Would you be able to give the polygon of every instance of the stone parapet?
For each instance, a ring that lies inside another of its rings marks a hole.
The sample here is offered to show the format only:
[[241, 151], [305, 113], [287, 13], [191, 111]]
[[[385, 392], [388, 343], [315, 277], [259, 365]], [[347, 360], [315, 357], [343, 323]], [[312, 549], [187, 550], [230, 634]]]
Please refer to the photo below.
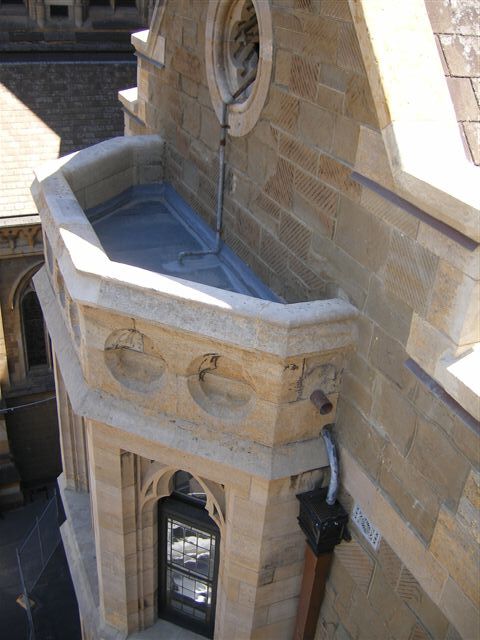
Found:
[[[335, 405], [346, 354], [354, 342], [356, 310], [345, 301], [338, 299], [292, 304], [270, 302], [113, 262], [106, 255], [81, 206], [93, 206], [144, 180], [147, 167], [157, 171], [156, 180], [162, 179], [163, 140], [155, 136], [111, 140], [64, 159], [39, 172], [33, 189], [43, 223], [47, 249], [47, 266], [35, 282], [74, 412], [180, 449], [185, 449], [267, 478], [278, 478], [326, 465], [326, 456], [318, 435], [321, 425], [308, 397], [316, 387], [324, 389]], [[122, 337], [141, 341], [141, 349], [133, 346], [131, 366], [118, 357], [126, 352], [114, 347]], [[332, 414], [324, 417], [324, 423], [332, 420]]]

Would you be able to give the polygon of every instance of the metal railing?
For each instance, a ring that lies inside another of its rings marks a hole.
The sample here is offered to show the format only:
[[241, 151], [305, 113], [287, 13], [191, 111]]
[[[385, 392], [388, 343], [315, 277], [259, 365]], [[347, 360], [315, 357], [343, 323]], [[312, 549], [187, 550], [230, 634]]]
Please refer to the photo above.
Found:
[[16, 550], [16, 554], [22, 589], [23, 603], [27, 616], [29, 635], [29, 640], [35, 640], [35, 629], [32, 611], [32, 603], [30, 597], [44, 570], [55, 551], [61, 540], [57, 497], [55, 492], [40, 516], [36, 518], [36, 522], [21, 544]]

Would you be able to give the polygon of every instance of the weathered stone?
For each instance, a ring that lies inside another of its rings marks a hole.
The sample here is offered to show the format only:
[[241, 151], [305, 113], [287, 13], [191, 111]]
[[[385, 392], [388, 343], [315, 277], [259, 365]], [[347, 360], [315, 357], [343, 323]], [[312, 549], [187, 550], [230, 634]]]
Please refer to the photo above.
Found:
[[324, 599], [322, 603], [315, 639], [316, 640], [324, 640], [333, 638], [334, 631], [337, 627], [339, 616], [334, 607], [334, 593], [327, 587]]
[[294, 166], [280, 157], [275, 168], [275, 172], [265, 185], [265, 193], [281, 205], [285, 207], [290, 207], [292, 203], [293, 193]]
[[342, 617], [348, 612], [348, 608], [350, 604], [352, 595], [354, 591], [357, 587], [355, 582], [347, 567], [343, 564], [339, 558], [335, 555], [330, 571], [329, 581], [329, 585], [335, 594], [335, 608]]
[[270, 231], [276, 234], [282, 211], [281, 207], [272, 200], [264, 193], [261, 192], [253, 196], [252, 201], [251, 208], [260, 222]]
[[354, 407], [344, 400], [339, 403], [337, 417], [336, 434], [339, 440], [360, 462], [371, 476], [375, 477], [380, 466], [382, 450], [384, 445], [384, 441], [381, 437], [369, 424], [366, 420]]
[[247, 172], [250, 179], [264, 183], [267, 177], [271, 175], [277, 154], [272, 149], [265, 145], [263, 141], [256, 137], [248, 140], [247, 165]]
[[478, 471], [472, 470], [469, 475], [465, 484], [464, 488], [463, 495], [471, 504], [475, 509], [480, 509], [480, 475]]
[[[296, 216], [304, 221], [312, 233], [316, 233], [328, 238], [332, 237], [334, 230], [335, 222], [335, 218], [327, 213], [321, 206], [317, 206], [305, 198], [299, 192], [294, 191], [292, 208]], [[329, 208], [337, 198], [336, 194], [330, 199], [331, 194], [327, 191], [315, 187], [315, 192], [320, 198], [324, 197], [325, 208]], [[304, 182], [302, 187], [307, 186]]]
[[263, 259], [270, 267], [273, 271], [280, 275], [283, 273], [287, 265], [287, 260], [286, 249], [279, 241], [266, 231], [262, 230], [261, 245], [261, 252]]
[[373, 366], [375, 366], [400, 388], [406, 391], [412, 389], [416, 382], [412, 374], [404, 367], [404, 363], [407, 358], [407, 354], [401, 344], [386, 334], [379, 328], [375, 326], [370, 346], [370, 355]]
[[295, 56], [292, 61], [289, 86], [291, 91], [302, 98], [311, 101], [315, 101], [317, 90], [317, 84], [319, 72], [319, 64], [312, 61], [305, 57]]
[[251, 249], [258, 251], [260, 243], [260, 228], [255, 219], [244, 210], [238, 209], [235, 224], [238, 232]]
[[290, 75], [292, 63], [292, 53], [283, 49], [279, 49], [276, 54], [275, 63], [275, 80], [276, 84], [282, 85], [288, 87], [290, 80]]
[[302, 20], [302, 25], [305, 36], [303, 53], [308, 56], [313, 56], [320, 61], [333, 63], [336, 61], [336, 57], [338, 42], [338, 23], [333, 19], [313, 15], [311, 16], [304, 16]]
[[356, 260], [367, 268], [374, 271], [380, 269], [386, 259], [389, 242], [389, 230], [384, 224], [359, 205], [341, 195], [338, 213], [338, 221], [335, 234], [335, 240], [337, 244]]
[[356, 32], [353, 24], [345, 24], [340, 26], [337, 60], [337, 64], [342, 68], [360, 74], [364, 74], [365, 70]]
[[427, 632], [423, 627], [423, 626], [418, 623], [417, 623], [413, 629], [409, 640], [429, 640], [430, 636]]
[[292, 253], [288, 259], [288, 267], [295, 275], [299, 277], [308, 289], [314, 289], [319, 290], [324, 284], [324, 282], [316, 272], [307, 267], [305, 263], [297, 258]]
[[300, 137], [305, 143], [314, 145], [325, 151], [330, 151], [333, 137], [334, 114], [327, 110], [306, 102], [301, 102], [299, 107], [298, 124], [298, 129]]
[[320, 107], [336, 113], [341, 113], [343, 109], [344, 94], [323, 84], [319, 84], [317, 87], [316, 102]]
[[466, 595], [461, 590], [456, 582], [449, 577], [445, 585], [440, 603], [442, 609], [450, 620], [455, 619], [455, 627], [462, 638], [473, 638], [477, 635], [478, 629], [478, 609]]
[[200, 140], [211, 150], [217, 149], [219, 138], [219, 126], [215, 115], [211, 108], [201, 108], [201, 125]]
[[480, 165], [480, 122], [465, 122], [462, 124], [471, 154], [473, 160], [476, 165]]
[[321, 154], [319, 159], [318, 168], [318, 175], [320, 179], [336, 188], [348, 196], [352, 201], [359, 201], [361, 193], [361, 186], [350, 178], [351, 170], [346, 166], [325, 155]]
[[407, 304], [420, 313], [424, 313], [427, 306], [428, 296], [433, 286], [438, 260], [434, 255], [415, 244], [411, 239], [394, 231], [386, 266], [385, 279], [386, 287], [404, 300]]
[[367, 125], [378, 129], [379, 125], [369, 85], [365, 76], [356, 74], [351, 76], [348, 82], [345, 95], [345, 115]]
[[342, 620], [342, 622], [349, 634], [353, 637], [361, 637], [365, 630], [368, 630], [368, 638], [371, 640], [384, 640], [388, 633], [384, 619], [374, 611], [362, 590], [359, 589], [355, 591], [348, 617]]
[[352, 74], [345, 70], [341, 69], [335, 64], [322, 63], [320, 71], [320, 82], [336, 90], [344, 93], [346, 91], [349, 79]]
[[388, 582], [378, 566], [375, 569], [368, 595], [368, 599], [372, 607], [382, 619], [384, 619], [388, 630], [392, 637], [399, 640], [410, 640], [412, 630], [416, 623], [416, 619], [413, 613], [403, 604], [398, 596]]
[[195, 100], [188, 100], [184, 99], [183, 115], [182, 126], [191, 136], [198, 137], [200, 130], [201, 111], [197, 101]]
[[338, 559], [358, 587], [365, 593], [368, 591], [374, 568], [374, 564], [372, 559], [354, 539], [348, 544], [342, 544], [335, 548], [335, 558]]
[[323, 0], [320, 4], [320, 13], [327, 16], [341, 20], [347, 21], [351, 21], [351, 17], [350, 10], [348, 4], [348, 0]]
[[440, 259], [438, 266], [426, 318], [431, 324], [454, 340], [456, 344], [462, 345], [475, 343], [480, 340], [480, 291], [478, 283], [462, 273], [447, 262]]
[[193, 81], [198, 82], [202, 77], [202, 66], [198, 57], [190, 53], [183, 48], [179, 47], [175, 51], [172, 58], [172, 66], [177, 72]]
[[363, 207], [400, 231], [412, 238], [416, 238], [419, 227], [419, 221], [413, 216], [384, 198], [370, 189], [364, 188], [362, 191], [360, 202]]
[[451, 73], [455, 76], [475, 75], [475, 69], [480, 68], [480, 51], [477, 39], [472, 35], [440, 35], [440, 39], [445, 56]]
[[274, 31], [275, 39], [278, 46], [294, 53], [301, 53], [304, 46], [305, 34], [302, 32], [275, 26]]
[[349, 399], [363, 415], [368, 419], [372, 404], [372, 390], [367, 388], [360, 380], [347, 372], [344, 376], [343, 387], [343, 392], [347, 395]]
[[423, 540], [427, 541], [431, 538], [439, 508], [439, 499], [419, 472], [411, 465], [390, 445], [385, 449], [379, 474], [379, 483], [404, 518]]
[[388, 582], [394, 589], [396, 588], [402, 567], [401, 561], [386, 541], [382, 538], [377, 557], [382, 572]]
[[372, 419], [377, 426], [380, 432], [384, 432], [397, 448], [402, 455], [407, 455], [413, 441], [416, 423], [416, 414], [412, 405], [401, 393], [398, 388], [390, 383], [381, 376], [379, 376], [375, 393], [375, 397], [372, 410]]
[[271, 120], [272, 124], [290, 133], [296, 133], [300, 105], [298, 99], [283, 91], [273, 88], [271, 92], [271, 96], [264, 113], [264, 117]]
[[279, 149], [279, 153], [291, 162], [299, 165], [303, 169], [313, 175], [317, 173], [318, 153], [292, 137], [283, 134], [280, 136]]
[[[355, 160], [357, 149], [359, 133], [359, 124], [352, 119], [348, 118], [336, 113], [335, 119], [334, 140], [333, 138], [332, 152], [335, 156], [344, 161], [353, 164]], [[321, 92], [319, 88], [319, 96]]]
[[462, 455], [458, 453], [447, 437], [431, 422], [418, 418], [418, 425], [414, 440], [408, 459], [432, 484], [445, 502], [451, 506], [456, 505], [462, 492], [469, 469], [469, 465]]
[[332, 282], [341, 287], [357, 307], [363, 307], [366, 297], [370, 275], [367, 269], [353, 259], [344, 251], [331, 243], [322, 235], [314, 234], [312, 238], [312, 254], [311, 259], [314, 265], [314, 269], [320, 273], [324, 273], [326, 277], [330, 278]]
[[478, 107], [473, 88], [470, 78], [456, 77], [449, 77], [447, 80], [450, 92], [455, 108], [458, 119], [462, 121], [477, 120], [478, 116]]
[[470, 251], [465, 248], [437, 230], [425, 224], [421, 223], [419, 227], [418, 236], [418, 242], [432, 253], [436, 254], [443, 260], [447, 261], [462, 272], [474, 279], [479, 279], [480, 275], [480, 248]]
[[311, 237], [311, 233], [308, 228], [292, 216], [285, 213], [281, 217], [279, 237], [281, 241], [285, 243], [288, 248], [295, 254], [302, 258], [306, 256], [310, 247]]
[[294, 178], [294, 188], [297, 193], [329, 217], [333, 218], [337, 210], [338, 202], [338, 194], [328, 186], [323, 184], [321, 181], [298, 169], [295, 169]]
[[432, 552], [447, 568], [448, 572], [474, 604], [478, 597], [478, 568], [471, 555], [472, 543], [476, 544], [475, 538], [469, 529], [447, 509], [441, 509], [430, 546]]
[[382, 280], [374, 275], [371, 279], [366, 306], [367, 315], [378, 324], [384, 331], [403, 344], [406, 344], [409, 333], [412, 314], [412, 309], [392, 292], [385, 290]]
[[[471, 613], [462, 601], [464, 584], [449, 579], [441, 541], [438, 563], [428, 543], [442, 502], [458, 508], [451, 531], [473, 522], [474, 483], [471, 476], [463, 489], [471, 462], [478, 458], [478, 437], [427, 393], [414, 392], [419, 383], [403, 366], [407, 357], [436, 364], [459, 337], [459, 309], [465, 309], [471, 282], [478, 277], [477, 256], [350, 178], [350, 167], [409, 199], [410, 187], [403, 184], [397, 164], [394, 183], [390, 164], [399, 161], [374, 127], [378, 127], [376, 109], [386, 110], [372, 59], [368, 60], [369, 41], [361, 41], [369, 77], [365, 73], [357, 38], [361, 36], [369, 3], [350, 3], [357, 13], [353, 24], [348, 3], [340, 0], [271, 0], [274, 35], [274, 81], [261, 119], [245, 137], [228, 136], [224, 241], [290, 301], [323, 296], [350, 299], [361, 311], [357, 352], [346, 365], [336, 424], [345, 484], [385, 535], [375, 561], [357, 541], [338, 548], [354, 577], [335, 559], [317, 634], [337, 638], [420, 638], [426, 631], [443, 640], [445, 623], [433, 600], [468, 632]], [[292, 638], [305, 538], [296, 523], [295, 492], [320, 484], [320, 475], [298, 481], [289, 475], [270, 483], [260, 477], [268, 465], [256, 467], [257, 476], [234, 466], [256, 457], [255, 442], [268, 452], [280, 441], [317, 435], [320, 423], [295, 385], [299, 377], [274, 372], [303, 362], [296, 357], [299, 314], [292, 308], [287, 330], [270, 311], [270, 303], [258, 302], [269, 321], [259, 338], [249, 317], [252, 300], [242, 298], [239, 317], [231, 293], [195, 291], [195, 301], [187, 305], [188, 325], [184, 333], [195, 334], [201, 319], [209, 335], [184, 342], [168, 296], [154, 303], [159, 285], [154, 278], [134, 283], [128, 308], [111, 320], [115, 325], [133, 317], [138, 330], [153, 331], [167, 363], [163, 390], [137, 399], [131, 390], [119, 393], [118, 381], [108, 381], [101, 400], [81, 400], [82, 411], [90, 411], [110, 394], [121, 399], [104, 410], [110, 421], [124, 406], [132, 408], [120, 426], [103, 442], [126, 451], [133, 449], [142, 474], [153, 460], [202, 473], [209, 482], [225, 483], [227, 525], [222, 531], [222, 592], [218, 601], [217, 634], [222, 638]], [[166, 68], [160, 71], [142, 59], [139, 78], [140, 114], [150, 132], [162, 131], [168, 143], [165, 175], [191, 206], [212, 223], [216, 190], [219, 125], [203, 75], [205, 3], [181, 0], [166, 5], [162, 32], [166, 34]], [[204, 388], [225, 403], [239, 400], [237, 373], [242, 372], [250, 399], [243, 415], [230, 414], [223, 427], [221, 460], [216, 443], [221, 419], [190, 395], [188, 383], [199, 375], [193, 364], [199, 353], [219, 353], [232, 364], [208, 376]], [[118, 495], [101, 484], [119, 485], [111, 470], [115, 462], [106, 457], [96, 468], [100, 500], [112, 500], [97, 522], [109, 536], [121, 525], [134, 534], [135, 502], [126, 490], [123, 522], [115, 511]], [[99, 384], [108, 323], [100, 323], [86, 334], [84, 356], [91, 359], [86, 382]], [[98, 305], [120, 304], [119, 271], [109, 274], [93, 301], [89, 298], [93, 274], [81, 292], [93, 314], [101, 314]], [[145, 607], [154, 612], [154, 558], [142, 551], [149, 575], [143, 575]], [[407, 598], [408, 581], [401, 559], [433, 599]], [[116, 623], [115, 603], [123, 586], [114, 577], [107, 610]], [[140, 594], [129, 594], [126, 619], [130, 626], [141, 601]], [[275, 334], [275, 350], [296, 356], [285, 360], [259, 348]], [[174, 305], [181, 305], [191, 285], [178, 284]], [[133, 551], [128, 557], [128, 590], [136, 557]], [[144, 534], [153, 549], [153, 515]], [[71, 397], [79, 404], [85, 390], [79, 383]], [[104, 554], [104, 569], [114, 571], [113, 555]], [[325, 339], [312, 329], [311, 350]], [[469, 97], [458, 101], [466, 116], [472, 105]], [[426, 318], [429, 329], [418, 338], [416, 327]], [[228, 394], [222, 393], [221, 373], [228, 372]], [[408, 25], [413, 43], [420, 34], [416, 25]], [[278, 421], [271, 405], [283, 398]], [[396, 605], [396, 582], [406, 604]], [[63, 255], [62, 267], [70, 276], [73, 268]], [[304, 456], [319, 438], [305, 443]], [[133, 431], [138, 428], [149, 437], [137, 438]], [[369, 83], [375, 88], [377, 102], [374, 106]], [[333, 309], [339, 300], [325, 302], [325, 308]], [[120, 550], [119, 537], [107, 541]], [[412, 326], [408, 355], [404, 347]], [[77, 197], [87, 202], [84, 186]], [[264, 503], [275, 505], [263, 516]], [[204, 305], [211, 309], [207, 317], [201, 316]], [[138, 295], [147, 285], [148, 299]], [[170, 437], [166, 445], [153, 440]], [[246, 349], [234, 347], [242, 339]]]

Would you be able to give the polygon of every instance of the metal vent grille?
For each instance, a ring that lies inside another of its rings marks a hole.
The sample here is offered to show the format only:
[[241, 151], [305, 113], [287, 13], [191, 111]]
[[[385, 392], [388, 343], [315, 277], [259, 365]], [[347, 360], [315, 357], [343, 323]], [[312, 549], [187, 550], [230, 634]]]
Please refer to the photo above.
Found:
[[360, 532], [373, 548], [377, 550], [380, 544], [381, 538], [381, 534], [374, 526], [362, 510], [360, 506], [357, 503], [354, 507], [352, 515], [352, 520], [356, 525]]

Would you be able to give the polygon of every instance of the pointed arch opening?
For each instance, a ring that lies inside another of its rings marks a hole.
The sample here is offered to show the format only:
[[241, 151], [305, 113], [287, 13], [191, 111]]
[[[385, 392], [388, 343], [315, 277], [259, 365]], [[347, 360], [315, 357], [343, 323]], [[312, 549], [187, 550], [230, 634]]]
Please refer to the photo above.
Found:
[[[220, 565], [221, 549], [225, 536], [225, 491], [222, 485], [186, 471], [153, 462], [143, 478], [140, 493], [140, 505], [142, 516], [142, 526], [139, 540], [140, 558], [143, 566], [156, 567], [151, 585], [149, 579], [144, 583], [143, 592], [148, 608], [143, 614], [143, 626], [152, 625], [158, 616], [206, 637], [214, 637], [217, 592], [222, 594]], [[155, 598], [150, 605], [150, 594]]]
[[196, 478], [187, 472], [180, 470], [175, 473], [171, 480], [172, 494], [158, 502], [159, 548], [158, 577], [159, 591], [158, 606], [159, 616], [208, 637], [213, 637], [218, 576], [220, 541], [220, 530], [207, 511], [207, 496], [204, 488]]

